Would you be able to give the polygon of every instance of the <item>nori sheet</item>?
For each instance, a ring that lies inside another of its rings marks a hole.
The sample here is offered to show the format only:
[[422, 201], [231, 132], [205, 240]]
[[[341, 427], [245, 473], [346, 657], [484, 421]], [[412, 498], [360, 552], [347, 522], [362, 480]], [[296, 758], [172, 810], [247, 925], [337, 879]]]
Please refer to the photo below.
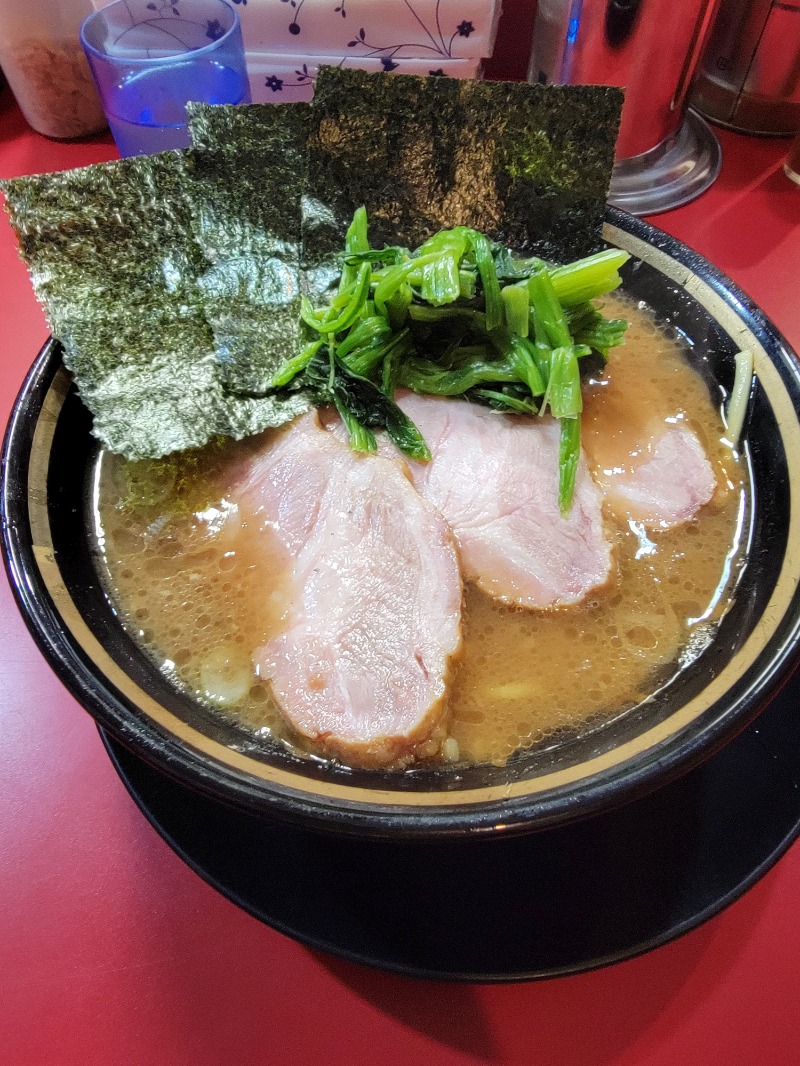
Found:
[[344, 236], [356, 206], [367, 206], [372, 246], [401, 244], [414, 248], [443, 226], [468, 225], [519, 251], [562, 260], [585, 254], [598, 246], [622, 98], [620, 90], [603, 87], [489, 83], [322, 68], [312, 105], [193, 106], [190, 118], [193, 148], [0, 183], [35, 288], [82, 396], [94, 417], [94, 432], [107, 447], [132, 458], [153, 457], [201, 445], [217, 434], [242, 437], [291, 419], [311, 405], [304, 393], [265, 394], [275, 370], [300, 349], [303, 335], [297, 312], [300, 291], [318, 301], [336, 278]]
[[201, 304], [214, 333], [221, 378], [226, 388], [239, 393], [264, 394], [277, 369], [298, 352], [303, 342], [299, 312], [301, 240], [300, 206], [305, 174], [305, 155], [310, 106], [302, 103], [277, 106], [258, 105], [220, 106], [189, 104], [189, 125], [193, 150], [189, 154], [192, 168], [194, 205], [191, 222], [195, 236], [210, 265], [198, 279]]
[[339, 250], [354, 210], [363, 203], [367, 210], [373, 247], [396, 243], [414, 248], [439, 229], [466, 224], [518, 251], [561, 261], [582, 256], [600, 247], [600, 237], [623, 98], [622, 90], [604, 86], [547, 86], [372, 73], [352, 69], [323, 67], [318, 74], [312, 110], [304, 216], [304, 248], [310, 264], [323, 264]]
[[190, 234], [190, 202], [184, 194], [186, 180], [181, 153], [165, 153], [159, 156], [137, 157], [63, 172], [16, 179], [3, 183], [12, 223], [16, 230], [23, 259], [28, 263], [34, 287], [43, 303], [54, 332], [59, 334], [73, 322], [112, 309], [123, 292], [132, 315], [172, 311], [191, 322], [199, 313], [194, 294], [194, 279], [203, 266], [203, 256]]
[[308, 407], [303, 398], [249, 398], [230, 394], [224, 387], [197, 281], [209, 265], [193, 235], [192, 216], [195, 206], [185, 152], [176, 151], [94, 165], [66, 172], [15, 179], [1, 184], [23, 257], [53, 333], [64, 345], [64, 359], [93, 418], [93, 432], [109, 449], [133, 458], [154, 457], [203, 444], [218, 433], [241, 437], [287, 420]]

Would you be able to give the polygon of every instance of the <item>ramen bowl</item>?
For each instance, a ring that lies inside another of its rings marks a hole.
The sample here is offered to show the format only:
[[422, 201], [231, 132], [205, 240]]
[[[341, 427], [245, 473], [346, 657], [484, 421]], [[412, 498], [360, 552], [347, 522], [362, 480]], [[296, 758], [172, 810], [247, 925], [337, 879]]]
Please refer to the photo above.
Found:
[[752, 350], [756, 374], [741, 446], [751, 485], [739, 532], [747, 551], [732, 605], [703, 649], [654, 695], [611, 720], [517, 753], [503, 765], [460, 765], [404, 770], [358, 770], [303, 756], [253, 734], [176, 688], [122, 626], [100, 580], [91, 533], [92, 472], [98, 452], [89, 417], [62, 364], [59, 344], [51, 339], [36, 359], [15, 406], [4, 446], [2, 497], [4, 558], [19, 607], [39, 646], [62, 681], [108, 735], [154, 767], [192, 789], [245, 811], [323, 831], [379, 837], [498, 835], [557, 826], [617, 806], [660, 787], [709, 758], [757, 716], [793, 669], [800, 632], [800, 363], [780, 335], [751, 301], [699, 255], [643, 222], [609, 208], [604, 240], [632, 253], [623, 271], [625, 293], [652, 309], [659, 321], [687, 341], [689, 358], [721, 398], [732, 388], [736, 352]]

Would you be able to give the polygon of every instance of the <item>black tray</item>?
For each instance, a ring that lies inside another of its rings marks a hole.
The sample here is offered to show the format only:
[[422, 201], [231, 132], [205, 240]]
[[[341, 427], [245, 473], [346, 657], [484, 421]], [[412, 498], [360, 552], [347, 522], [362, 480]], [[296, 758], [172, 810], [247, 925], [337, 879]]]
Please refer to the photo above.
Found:
[[711, 760], [677, 781], [634, 803], [582, 822], [521, 837], [444, 842], [379, 842], [326, 836], [262, 820], [202, 796], [158, 772], [103, 733], [110, 756], [134, 800], [163, 838], [202, 878], [251, 915], [306, 944], [358, 962], [413, 976], [461, 981], [508, 981], [563, 975], [602, 966], [642, 953], [693, 929], [734, 901], [775, 863], [800, 833], [800, 670], [759, 718]]

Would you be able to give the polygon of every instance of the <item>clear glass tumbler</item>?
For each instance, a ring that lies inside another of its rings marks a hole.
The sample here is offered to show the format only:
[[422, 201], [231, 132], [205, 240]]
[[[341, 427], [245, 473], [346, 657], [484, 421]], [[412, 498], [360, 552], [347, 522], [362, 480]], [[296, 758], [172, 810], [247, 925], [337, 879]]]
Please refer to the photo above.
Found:
[[186, 104], [191, 101], [216, 104], [238, 104], [250, 101], [250, 95], [240, 25], [235, 9], [224, 0], [115, 0], [88, 17], [81, 28], [81, 40], [100, 94], [111, 131], [122, 157], [187, 147], [189, 136], [186, 120]]

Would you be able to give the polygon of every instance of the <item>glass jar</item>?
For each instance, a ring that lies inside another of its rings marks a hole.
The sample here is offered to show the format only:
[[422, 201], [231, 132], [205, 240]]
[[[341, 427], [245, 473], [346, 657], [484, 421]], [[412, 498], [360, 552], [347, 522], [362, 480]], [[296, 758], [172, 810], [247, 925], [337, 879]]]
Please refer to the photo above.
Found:
[[93, 134], [105, 128], [106, 121], [90, 71], [79, 41], [79, 28], [83, 20], [94, 9], [90, 0], [0, 0], [0, 66], [26, 120], [35, 131], [54, 139], [71, 139]]

